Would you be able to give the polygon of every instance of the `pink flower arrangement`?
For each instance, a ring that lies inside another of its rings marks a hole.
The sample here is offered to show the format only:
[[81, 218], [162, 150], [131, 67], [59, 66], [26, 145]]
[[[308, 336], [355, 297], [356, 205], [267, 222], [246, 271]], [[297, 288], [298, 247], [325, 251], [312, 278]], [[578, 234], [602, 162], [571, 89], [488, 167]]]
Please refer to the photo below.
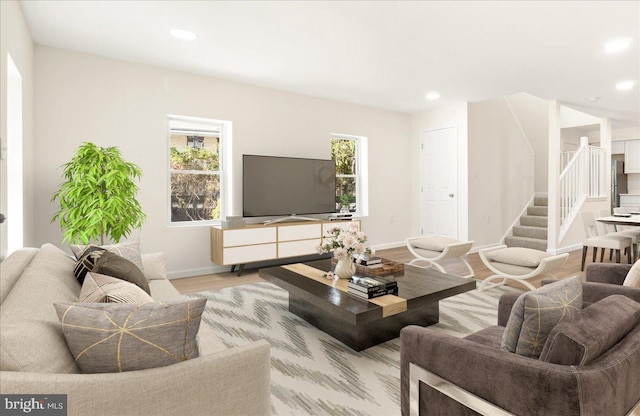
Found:
[[[334, 257], [338, 260], [346, 260], [351, 258], [355, 255], [369, 254], [374, 256], [374, 250], [365, 246], [367, 236], [360, 230], [356, 222], [352, 222], [348, 227], [344, 228], [333, 226], [327, 230], [327, 242], [323, 245], [320, 244], [316, 246], [317, 251], [321, 254], [333, 252]], [[356, 261], [360, 263], [359, 256]]]

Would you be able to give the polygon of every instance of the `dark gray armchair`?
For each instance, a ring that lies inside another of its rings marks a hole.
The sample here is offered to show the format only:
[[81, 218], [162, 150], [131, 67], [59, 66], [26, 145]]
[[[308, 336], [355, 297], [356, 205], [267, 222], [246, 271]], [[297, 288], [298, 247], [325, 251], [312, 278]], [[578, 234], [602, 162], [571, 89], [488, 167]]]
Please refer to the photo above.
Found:
[[[627, 329], [615, 329], [625, 335], [585, 365], [560, 365], [501, 351], [499, 347], [504, 329], [517, 294], [502, 296], [499, 305], [498, 324], [462, 338], [453, 337], [429, 328], [409, 326], [401, 330], [401, 403], [402, 415], [501, 415], [594, 415], [626, 415], [640, 403], [640, 315], [637, 304], [622, 297], [608, 298], [611, 294], [621, 294], [640, 302], [640, 289], [633, 289], [610, 283], [605, 284], [588, 282], [583, 284], [583, 298], [585, 306], [599, 301], [592, 310], [598, 310], [592, 322], [582, 321], [595, 329], [596, 338], [623, 320], [627, 322]], [[617, 315], [610, 306], [615, 302], [631, 305], [635, 312], [630, 316]]]

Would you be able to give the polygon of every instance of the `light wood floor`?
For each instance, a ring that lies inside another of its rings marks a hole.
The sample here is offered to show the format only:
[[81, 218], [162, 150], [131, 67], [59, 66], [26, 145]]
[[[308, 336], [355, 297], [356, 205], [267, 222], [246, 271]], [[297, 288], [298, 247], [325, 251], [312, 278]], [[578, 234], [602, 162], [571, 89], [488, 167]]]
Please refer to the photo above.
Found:
[[[171, 281], [178, 291], [184, 294], [199, 292], [264, 281], [258, 275], [258, 269], [245, 269], [241, 277], [229, 272], [179, 279], [175, 279]], [[552, 273], [557, 277], [562, 279], [580, 274], [584, 277], [584, 273], [580, 273], [581, 257], [581, 249], [570, 253], [567, 263]], [[408, 262], [414, 258], [405, 247], [376, 251], [378, 256], [401, 262]], [[482, 280], [492, 275], [491, 271], [484, 266], [478, 254], [468, 254], [467, 259], [475, 273], [475, 277]], [[448, 272], [455, 274], [467, 274], [466, 269], [454, 258], [441, 263]], [[529, 281], [537, 288], [542, 277], [537, 280]], [[525, 288], [516, 282], [508, 284], [516, 287]], [[591, 250], [587, 257], [587, 264], [591, 263]], [[607, 253], [603, 262], [609, 262]]]

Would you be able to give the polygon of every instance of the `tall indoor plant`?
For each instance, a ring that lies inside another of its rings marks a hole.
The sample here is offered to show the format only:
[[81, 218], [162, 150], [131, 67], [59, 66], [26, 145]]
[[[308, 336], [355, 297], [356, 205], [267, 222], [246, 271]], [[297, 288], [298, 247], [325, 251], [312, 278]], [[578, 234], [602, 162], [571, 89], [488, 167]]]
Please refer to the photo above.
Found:
[[85, 141], [77, 150], [72, 160], [63, 165], [65, 181], [53, 195], [51, 201], [59, 200], [59, 209], [54, 215], [51, 221], [59, 220], [61, 228], [64, 232], [63, 242], [88, 244], [92, 240], [104, 244], [105, 238], [117, 243], [123, 237], [127, 237], [132, 229], [140, 228], [146, 216], [135, 196], [139, 188], [134, 181], [143, 175], [138, 166], [123, 159], [117, 147], [101, 147]]

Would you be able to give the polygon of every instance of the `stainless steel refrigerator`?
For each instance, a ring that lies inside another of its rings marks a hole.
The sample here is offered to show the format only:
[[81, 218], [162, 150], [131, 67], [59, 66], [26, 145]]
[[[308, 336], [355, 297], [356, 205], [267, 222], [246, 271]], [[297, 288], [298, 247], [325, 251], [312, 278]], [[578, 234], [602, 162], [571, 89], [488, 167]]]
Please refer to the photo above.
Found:
[[627, 183], [627, 177], [624, 173], [624, 161], [612, 160], [611, 182], [612, 184], [611, 197], [611, 201], [612, 209], [620, 206], [620, 193], [624, 194], [628, 192]]

